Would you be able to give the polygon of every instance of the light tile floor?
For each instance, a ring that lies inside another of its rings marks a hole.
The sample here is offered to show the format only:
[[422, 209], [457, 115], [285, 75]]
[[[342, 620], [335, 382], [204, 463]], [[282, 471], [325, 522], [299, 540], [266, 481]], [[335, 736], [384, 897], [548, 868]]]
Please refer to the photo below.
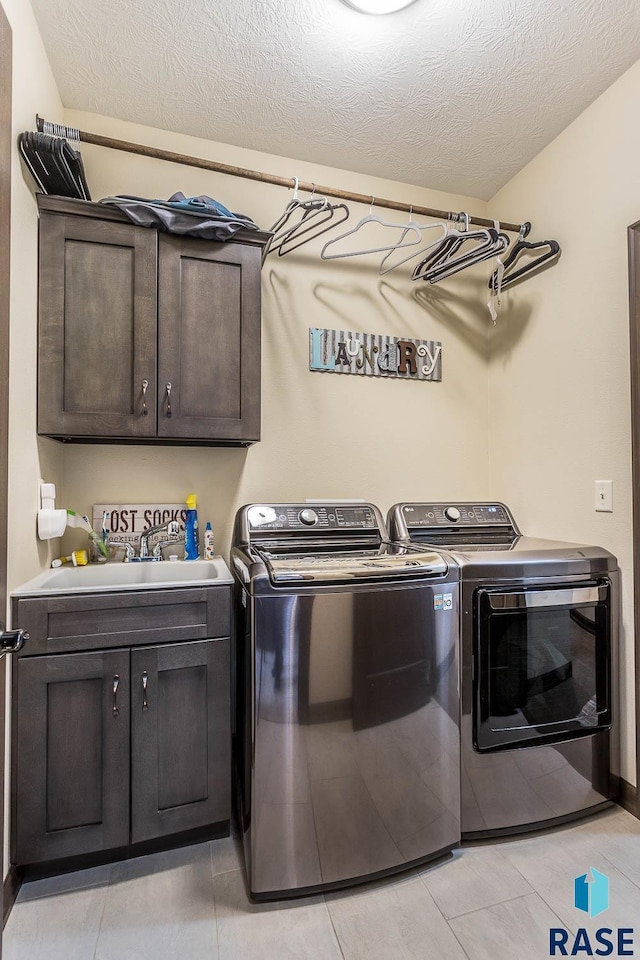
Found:
[[[4, 960], [252, 960], [515, 960], [538, 960], [549, 956], [549, 927], [565, 927], [574, 933], [579, 926], [591, 931], [602, 925], [636, 927], [639, 942], [633, 955], [640, 956], [640, 822], [618, 807], [587, 820], [513, 841], [467, 846], [440, 865], [344, 891], [278, 904], [252, 905], [246, 896], [237, 843], [231, 838], [23, 885], [4, 933]], [[611, 906], [607, 914], [593, 920], [573, 907], [573, 879], [594, 867], [610, 877]]]

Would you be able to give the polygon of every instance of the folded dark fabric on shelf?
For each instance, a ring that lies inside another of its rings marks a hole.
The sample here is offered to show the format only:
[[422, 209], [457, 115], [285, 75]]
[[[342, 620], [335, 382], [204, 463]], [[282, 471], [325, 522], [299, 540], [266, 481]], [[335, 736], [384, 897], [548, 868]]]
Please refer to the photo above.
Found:
[[202, 239], [221, 241], [230, 240], [240, 230], [259, 230], [258, 226], [249, 216], [231, 211], [218, 201], [208, 196], [187, 197], [178, 191], [167, 200], [150, 199], [124, 195], [105, 198], [100, 202], [118, 207], [131, 221], [141, 226], [152, 227], [164, 232], [198, 237]]

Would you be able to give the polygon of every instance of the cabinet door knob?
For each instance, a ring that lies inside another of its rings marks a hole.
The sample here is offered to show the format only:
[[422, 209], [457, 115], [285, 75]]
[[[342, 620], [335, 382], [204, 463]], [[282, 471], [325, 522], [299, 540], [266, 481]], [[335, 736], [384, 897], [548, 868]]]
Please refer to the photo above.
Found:
[[120, 679], [119, 675], [114, 675], [113, 680], [112, 689], [113, 697], [113, 701], [112, 712], [114, 716], [117, 716], [119, 712], [119, 708], [117, 702], [117, 697]]
[[21, 629], [7, 631], [3, 631], [0, 625], [0, 658], [6, 654], [18, 652], [23, 646], [25, 641], [30, 640], [30, 635], [25, 631]]
[[171, 397], [172, 385], [170, 381], [166, 385], [166, 394], [167, 398], [166, 407], [166, 418], [172, 418]]
[[145, 670], [142, 675], [142, 684], [143, 698], [142, 707], [143, 711], [148, 710], [148, 675]]
[[146, 378], [142, 382], [142, 416], [148, 416], [148, 411], [146, 399], [147, 390], [149, 386], [149, 382]]

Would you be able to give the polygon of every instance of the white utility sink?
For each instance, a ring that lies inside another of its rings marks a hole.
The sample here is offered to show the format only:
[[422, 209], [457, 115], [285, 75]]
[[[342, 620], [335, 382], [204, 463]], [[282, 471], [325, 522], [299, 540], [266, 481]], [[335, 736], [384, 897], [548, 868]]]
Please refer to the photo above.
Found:
[[91, 592], [101, 592], [195, 586], [228, 585], [234, 581], [223, 557], [217, 557], [212, 560], [181, 561], [137, 562], [126, 563], [114, 561], [80, 567], [66, 566], [48, 570], [14, 590], [11, 596], [20, 597]]

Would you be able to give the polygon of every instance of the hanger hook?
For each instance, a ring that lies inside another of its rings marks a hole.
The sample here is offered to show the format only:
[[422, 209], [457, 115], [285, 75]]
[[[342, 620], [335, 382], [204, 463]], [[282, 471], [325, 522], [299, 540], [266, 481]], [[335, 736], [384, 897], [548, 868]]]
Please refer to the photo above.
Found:
[[531, 222], [527, 221], [520, 225], [519, 238], [520, 240], [524, 240], [527, 237], [531, 230], [532, 226]]
[[409, 217], [409, 224], [412, 224], [413, 220], [413, 206], [414, 205], [410, 204]]
[[369, 211], [369, 216], [371, 216], [374, 203], [375, 203], [375, 197], [371, 195], [371, 199]]
[[315, 188], [315, 183], [312, 182], [311, 200], [313, 200], [313, 199], [315, 195], [315, 191], [316, 187]]
[[294, 184], [293, 189], [293, 200], [296, 201], [298, 200], [298, 196], [299, 178], [293, 175], [292, 179]]

